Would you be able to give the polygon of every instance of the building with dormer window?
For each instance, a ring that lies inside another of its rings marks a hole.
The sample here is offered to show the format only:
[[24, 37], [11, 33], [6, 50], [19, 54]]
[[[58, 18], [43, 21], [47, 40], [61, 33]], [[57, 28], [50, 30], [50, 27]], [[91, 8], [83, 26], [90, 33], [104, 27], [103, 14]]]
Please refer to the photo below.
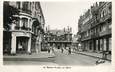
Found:
[[111, 55], [111, 51], [112, 47], [111, 46], [112, 42], [111, 37], [112, 39], [112, 33], [111, 29], [113, 28], [111, 28], [112, 22], [112, 3], [110, 2], [97, 2], [99, 3], [95, 3], [93, 6], [92, 5], [90, 9], [88, 9], [88, 11], [81, 16], [80, 16], [78, 24], [78, 31], [79, 39], [78, 39], [81, 44], [82, 48], [82, 51], [94, 52], [101, 53], [104, 51], [105, 51], [109, 54], [107, 55]]
[[56, 30], [48, 30], [50, 29], [46, 28], [45, 38], [46, 46], [49, 44], [51, 47], [54, 46], [59, 49], [61, 49], [63, 46], [63, 48], [70, 47], [72, 43], [72, 28], [70, 27], [66, 28], [62, 29], [64, 30], [60, 30], [54, 29]]

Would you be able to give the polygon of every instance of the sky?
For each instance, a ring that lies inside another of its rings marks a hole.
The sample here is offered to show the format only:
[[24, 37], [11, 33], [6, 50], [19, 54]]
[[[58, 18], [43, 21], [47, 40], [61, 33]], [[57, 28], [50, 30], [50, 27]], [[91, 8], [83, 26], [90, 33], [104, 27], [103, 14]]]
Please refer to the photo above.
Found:
[[80, 2], [81, 1], [77, 2], [79, 1], [74, 1], [64, 2], [66, 1], [61, 2], [57, 1], [59, 2], [41, 2], [41, 5], [43, 13], [45, 20], [45, 27], [49, 25], [50, 29], [63, 29], [63, 28], [68, 26], [72, 27], [72, 33], [75, 34], [78, 32], [78, 21], [79, 17], [87, 11], [94, 2], [89, 1], [85, 2], [84, 1]]

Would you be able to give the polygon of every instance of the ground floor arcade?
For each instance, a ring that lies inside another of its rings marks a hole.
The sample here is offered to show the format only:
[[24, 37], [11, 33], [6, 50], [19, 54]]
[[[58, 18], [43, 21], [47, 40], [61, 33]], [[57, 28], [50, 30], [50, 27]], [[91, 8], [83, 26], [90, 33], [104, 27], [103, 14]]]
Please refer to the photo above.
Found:
[[82, 41], [82, 50], [85, 51], [95, 52], [99, 53], [105, 51], [106, 51], [110, 54], [111, 54], [112, 46], [112, 40], [111, 35], [106, 35], [108, 36], [105, 36], [97, 38], [91, 39], [84, 41]]

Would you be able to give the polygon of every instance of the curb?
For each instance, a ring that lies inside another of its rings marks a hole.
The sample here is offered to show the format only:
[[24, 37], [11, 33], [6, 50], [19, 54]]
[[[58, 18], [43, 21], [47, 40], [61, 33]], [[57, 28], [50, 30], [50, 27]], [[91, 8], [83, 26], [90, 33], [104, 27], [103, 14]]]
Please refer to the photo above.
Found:
[[48, 59], [49, 60], [56, 57], [54, 56], [56, 55], [50, 55], [49, 56], [45, 56], [41, 57], [43, 56], [38, 57], [40, 56], [36, 56], [32, 57], [34, 56], [29, 56], [25, 57], [21, 56], [17, 57], [19, 56], [10, 56], [12, 57], [8, 56], [3, 56], [3, 61], [38, 61], [44, 59], [42, 60]]
[[32, 58], [28, 58], [30, 57], [26, 58], [20, 57], [16, 58], [15, 57], [13, 58], [9, 58], [5, 57], [4, 56], [3, 61], [40, 61], [38, 60], [43, 61], [41, 60], [45, 61], [49, 60], [48, 61], [52, 59], [53, 58], [55, 58], [55, 56], [47, 56], [49, 57], [44, 57], [34, 58], [36, 57]]
[[[103, 59], [100, 57], [98, 57], [91, 55], [81, 53], [73, 52], [74, 53], [83, 55], [88, 56], [95, 58], [98, 58]], [[110, 59], [106, 59], [108, 61], [112, 61]]]

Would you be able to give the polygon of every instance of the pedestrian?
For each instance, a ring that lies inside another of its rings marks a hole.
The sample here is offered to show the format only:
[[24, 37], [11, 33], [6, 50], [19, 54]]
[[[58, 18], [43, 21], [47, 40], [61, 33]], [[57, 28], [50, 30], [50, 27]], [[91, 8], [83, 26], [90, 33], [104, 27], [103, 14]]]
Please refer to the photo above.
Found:
[[22, 46], [22, 42], [19, 42], [18, 44], [18, 48], [20, 52], [22, 51], [23, 47]]
[[52, 47], [52, 52], [54, 52], [55, 47], [54, 43]]
[[48, 53], [50, 53], [50, 49], [48, 47]]
[[71, 54], [71, 48], [69, 46], [68, 53], [69, 54]]
[[108, 52], [107, 51], [103, 51], [103, 57], [102, 57], [104, 60], [108, 58], [107, 57]]
[[50, 45], [48, 43], [48, 53], [50, 53]]
[[61, 48], [61, 52], [63, 53], [63, 48]]
[[102, 55], [103, 53], [102, 57], [104, 60], [107, 59], [107, 49], [105, 48], [103, 48]]

